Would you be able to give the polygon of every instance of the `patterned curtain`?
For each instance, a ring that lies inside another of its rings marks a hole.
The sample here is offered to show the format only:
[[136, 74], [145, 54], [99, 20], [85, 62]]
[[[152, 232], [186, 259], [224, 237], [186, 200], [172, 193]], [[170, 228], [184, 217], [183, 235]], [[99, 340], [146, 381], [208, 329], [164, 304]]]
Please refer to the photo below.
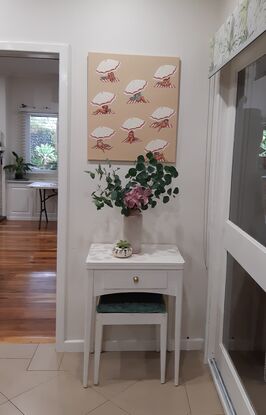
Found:
[[212, 38], [210, 44], [210, 58], [209, 77], [215, 74], [222, 67], [259, 36], [266, 31], [266, 0], [241, 0], [238, 6]]

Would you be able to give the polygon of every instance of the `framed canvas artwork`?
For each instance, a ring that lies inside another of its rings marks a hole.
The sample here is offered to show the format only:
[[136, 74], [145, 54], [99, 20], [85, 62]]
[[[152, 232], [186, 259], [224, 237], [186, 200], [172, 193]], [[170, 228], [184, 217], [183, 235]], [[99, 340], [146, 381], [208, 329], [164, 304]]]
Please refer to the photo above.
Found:
[[88, 53], [88, 160], [135, 161], [138, 155], [152, 151], [158, 160], [168, 162], [175, 162], [176, 152], [180, 67], [180, 59], [175, 57], [163, 57], [94, 53]]

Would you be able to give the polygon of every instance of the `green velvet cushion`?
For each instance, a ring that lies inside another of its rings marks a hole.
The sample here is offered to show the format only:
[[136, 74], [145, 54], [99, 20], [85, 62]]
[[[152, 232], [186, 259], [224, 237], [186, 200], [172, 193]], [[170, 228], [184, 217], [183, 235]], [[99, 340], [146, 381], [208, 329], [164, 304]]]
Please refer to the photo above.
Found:
[[97, 306], [97, 312], [102, 313], [165, 313], [166, 311], [165, 303], [162, 295], [153, 293], [119, 293], [117, 294], [113, 294], [105, 295], [101, 296], [99, 302]]

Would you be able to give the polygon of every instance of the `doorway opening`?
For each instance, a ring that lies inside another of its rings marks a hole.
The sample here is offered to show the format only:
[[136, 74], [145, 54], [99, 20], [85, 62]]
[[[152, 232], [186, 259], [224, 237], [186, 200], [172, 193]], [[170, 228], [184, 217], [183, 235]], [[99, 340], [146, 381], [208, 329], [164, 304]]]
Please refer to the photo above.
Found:
[[[60, 54], [52, 51], [57, 47], [51, 47], [52, 53], [36, 51], [36, 44], [32, 49], [22, 42], [18, 50], [5, 46], [3, 51], [0, 44], [0, 116], [1, 175], [0, 202], [1, 206], [0, 241], [0, 342], [35, 343], [55, 341], [56, 331], [56, 286], [62, 284], [60, 277], [64, 266], [64, 247], [61, 242], [61, 251], [60, 262], [58, 256], [58, 238], [66, 213], [57, 222], [59, 199], [66, 196], [64, 187], [66, 180], [63, 180], [62, 195], [57, 167], [57, 160], [61, 163], [60, 140], [66, 131], [66, 125], [60, 122], [59, 86], [60, 82], [59, 64]], [[30, 169], [22, 179], [15, 178], [17, 157], [22, 158]], [[44, 190], [46, 194], [45, 211], [40, 215], [42, 207], [40, 188], [30, 187], [34, 183], [53, 185]], [[61, 104], [61, 113], [65, 114], [66, 106]], [[66, 161], [65, 154], [62, 154], [62, 167]], [[12, 167], [3, 169], [7, 164]], [[61, 233], [61, 241], [65, 231]], [[60, 311], [63, 305], [61, 301]]]

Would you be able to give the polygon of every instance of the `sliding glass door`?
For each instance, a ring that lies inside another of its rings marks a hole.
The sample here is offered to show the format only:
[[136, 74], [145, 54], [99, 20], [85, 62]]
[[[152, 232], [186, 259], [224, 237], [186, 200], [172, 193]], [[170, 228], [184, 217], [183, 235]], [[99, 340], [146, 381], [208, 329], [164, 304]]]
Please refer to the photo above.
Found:
[[222, 105], [220, 121], [219, 163], [217, 160], [215, 185], [216, 195], [215, 205], [217, 214], [213, 212], [215, 248], [209, 262], [216, 261], [216, 275], [211, 277], [215, 278], [218, 285], [217, 302], [216, 308], [215, 341], [213, 356], [231, 400], [237, 414], [242, 415], [256, 414], [266, 415], [266, 243], [266, 38], [264, 35], [221, 72], [219, 94]]

